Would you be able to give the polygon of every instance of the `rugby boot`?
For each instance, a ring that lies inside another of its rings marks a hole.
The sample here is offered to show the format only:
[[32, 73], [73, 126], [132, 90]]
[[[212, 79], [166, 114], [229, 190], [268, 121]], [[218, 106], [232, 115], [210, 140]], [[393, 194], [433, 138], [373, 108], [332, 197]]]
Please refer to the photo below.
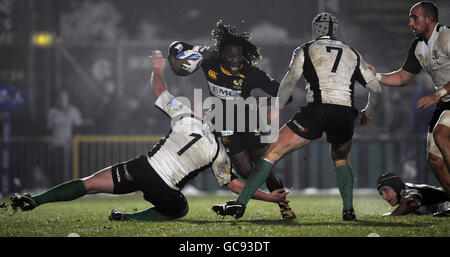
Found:
[[115, 209], [113, 209], [110, 214], [108, 218], [111, 221], [123, 221], [124, 219], [124, 214]]
[[289, 205], [287, 200], [281, 201], [283, 202], [278, 203], [280, 209], [280, 213], [282, 217], [284, 220], [295, 219], [296, 217], [295, 213], [294, 213]]
[[232, 216], [236, 219], [238, 219], [242, 217], [245, 211], [246, 207], [246, 206], [235, 201], [228, 201], [227, 203], [219, 205], [213, 205], [212, 210], [218, 214], [222, 216], [222, 218], [227, 215]]
[[356, 220], [356, 216], [353, 208], [349, 210], [344, 210], [342, 213], [344, 222], [345, 221], [351, 221]]
[[18, 207], [19, 208], [23, 211], [28, 211], [33, 209], [38, 206], [38, 203], [32, 198], [30, 194], [24, 194], [14, 193], [9, 197], [11, 202], [11, 206], [15, 211]]
[[450, 208], [447, 209], [441, 212], [437, 212], [432, 215], [434, 217], [450, 217]]

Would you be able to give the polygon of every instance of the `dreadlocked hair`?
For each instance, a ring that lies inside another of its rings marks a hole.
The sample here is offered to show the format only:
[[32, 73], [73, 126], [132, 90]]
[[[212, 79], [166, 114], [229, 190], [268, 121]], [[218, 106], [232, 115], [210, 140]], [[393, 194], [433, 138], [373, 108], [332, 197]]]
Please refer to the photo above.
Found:
[[243, 47], [243, 56], [245, 61], [252, 65], [256, 64], [258, 60], [262, 58], [259, 47], [250, 42], [251, 37], [249, 33], [245, 32], [241, 34], [237, 33], [235, 28], [230, 25], [224, 25], [221, 19], [216, 24], [217, 28], [211, 31], [211, 33], [215, 42], [215, 46], [217, 47], [219, 54], [221, 54], [225, 46], [232, 45], [237, 45]]

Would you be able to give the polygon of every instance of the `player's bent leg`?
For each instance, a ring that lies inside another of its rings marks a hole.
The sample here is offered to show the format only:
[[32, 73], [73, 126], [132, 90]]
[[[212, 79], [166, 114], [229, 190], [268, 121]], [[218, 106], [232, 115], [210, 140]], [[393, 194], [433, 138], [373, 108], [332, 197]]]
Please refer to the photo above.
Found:
[[277, 141], [271, 144], [270, 144], [268, 148], [263, 156], [263, 158], [269, 161], [274, 164], [287, 154], [291, 152], [301, 148], [305, 146], [311, 142], [311, 140], [301, 137], [292, 131], [289, 127], [285, 125], [280, 131]]
[[290, 128], [285, 125], [280, 131], [277, 141], [271, 144], [266, 152], [263, 157], [256, 164], [254, 169], [251, 173], [246, 183], [237, 200], [238, 203], [246, 205], [255, 191], [260, 186], [265, 182], [271, 171], [274, 164], [286, 154], [290, 152], [300, 148], [306, 145], [312, 141], [299, 136], [293, 132]]
[[449, 172], [443, 158], [436, 155], [430, 152], [428, 154], [427, 160], [435, 175], [437, 179], [445, 191], [450, 194], [450, 179]]
[[253, 167], [252, 161], [250, 155], [247, 151], [241, 151], [243, 152], [236, 153], [230, 156], [230, 159], [236, 171], [242, 178], [247, 179]]
[[[266, 183], [267, 189], [271, 192], [277, 189], [283, 189], [284, 187], [282, 180], [277, 176], [275, 171], [272, 168], [272, 170], [267, 179], [266, 178]], [[297, 217], [296, 216], [289, 204], [289, 202], [286, 198], [284, 201], [277, 203], [280, 209], [280, 213], [283, 219], [294, 219]], [[251, 155], [253, 160], [258, 161], [265, 152], [267, 148], [266, 147], [264, 148], [258, 149], [251, 151]]]
[[110, 167], [99, 171], [93, 174], [92, 175], [82, 179], [85, 188], [88, 194], [105, 193], [111, 193], [111, 195], [114, 191], [114, 183], [112, 177], [111, 167]]
[[189, 207], [186, 199], [183, 196], [173, 201], [168, 201], [162, 204], [155, 201], [155, 206], [144, 210], [133, 213], [121, 213], [116, 210], [112, 210], [111, 214], [109, 217], [110, 220], [119, 221], [127, 220], [142, 221], [163, 221], [172, 220], [184, 217], [189, 211]]
[[343, 211], [342, 213], [344, 221], [355, 220], [356, 218], [353, 207], [353, 175], [352, 170], [347, 158], [349, 152], [351, 148], [352, 138], [346, 142], [342, 144], [331, 144], [330, 150], [330, 154], [335, 168], [337, 185], [343, 202]]
[[446, 164], [447, 168], [447, 170], [450, 170], [450, 125], [446, 126], [448, 125], [438, 123], [435, 127], [433, 131], [433, 138]]

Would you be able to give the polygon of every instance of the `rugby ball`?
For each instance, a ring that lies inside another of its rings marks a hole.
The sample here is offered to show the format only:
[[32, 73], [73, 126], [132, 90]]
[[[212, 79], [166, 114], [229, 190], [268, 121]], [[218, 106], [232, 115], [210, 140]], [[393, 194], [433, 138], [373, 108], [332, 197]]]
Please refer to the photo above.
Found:
[[183, 64], [181, 69], [185, 70], [188, 74], [190, 74], [196, 71], [201, 65], [203, 60], [203, 56], [199, 52], [192, 50], [186, 50], [184, 51], [179, 53], [175, 58], [187, 60], [189, 64]]

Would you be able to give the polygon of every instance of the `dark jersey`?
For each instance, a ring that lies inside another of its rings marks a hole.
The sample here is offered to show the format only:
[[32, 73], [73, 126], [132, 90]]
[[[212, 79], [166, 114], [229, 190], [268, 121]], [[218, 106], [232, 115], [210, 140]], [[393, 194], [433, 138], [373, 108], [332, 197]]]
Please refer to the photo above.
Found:
[[426, 206], [444, 202], [450, 201], [450, 196], [441, 188], [423, 184], [419, 184], [405, 183], [406, 187], [406, 190], [402, 191], [402, 198], [412, 196], [420, 201], [420, 206]]
[[[216, 50], [205, 47], [195, 46], [179, 41], [178, 41], [171, 44], [169, 48], [169, 55], [175, 56], [182, 51], [193, 49], [200, 52], [204, 57], [201, 67], [207, 80], [210, 95], [220, 98], [222, 100], [224, 113], [226, 115], [232, 115], [236, 118], [237, 110], [233, 113], [226, 112], [225, 105], [227, 101], [233, 101], [239, 98], [247, 99], [250, 96], [253, 89], [259, 88], [271, 96], [276, 97], [279, 86], [279, 82], [270, 77], [267, 73], [256, 67], [245, 63], [241, 72], [236, 75], [231, 74], [230, 72], [220, 65], [220, 58], [218, 53]], [[232, 130], [236, 131], [236, 127]], [[248, 118], [246, 114], [246, 120]]]

